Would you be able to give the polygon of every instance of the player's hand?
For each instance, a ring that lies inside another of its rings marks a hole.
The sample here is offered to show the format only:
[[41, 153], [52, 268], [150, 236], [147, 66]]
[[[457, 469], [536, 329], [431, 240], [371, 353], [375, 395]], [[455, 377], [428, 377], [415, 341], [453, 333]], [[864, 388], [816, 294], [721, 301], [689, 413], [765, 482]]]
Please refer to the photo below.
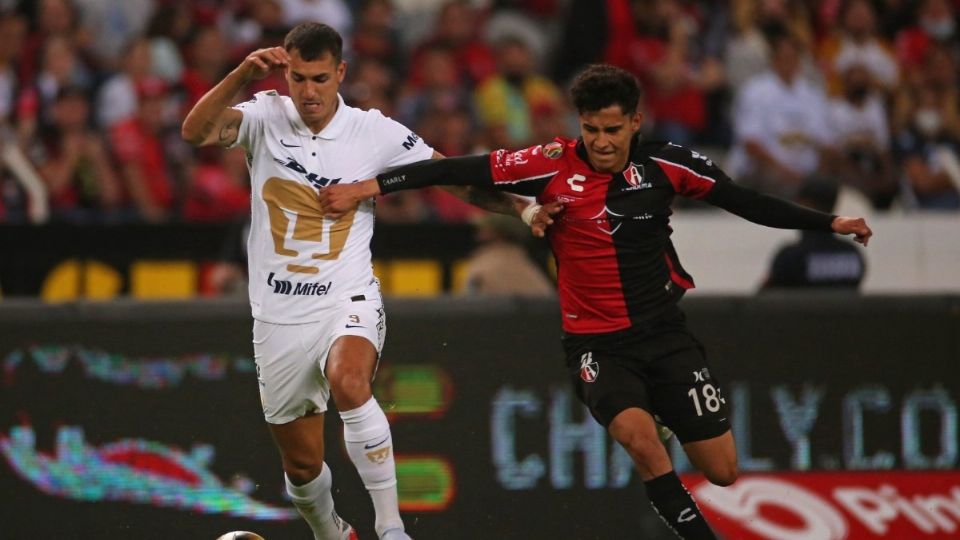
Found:
[[259, 49], [252, 52], [241, 62], [240, 68], [250, 80], [257, 80], [265, 78], [269, 73], [277, 69], [283, 69], [289, 64], [290, 58], [289, 53], [282, 47], [270, 47], [272, 48]]
[[540, 238], [544, 237], [549, 226], [553, 225], [554, 221], [553, 217], [560, 213], [564, 208], [562, 203], [558, 201], [554, 201], [541, 206], [534, 216], [531, 223], [531, 231], [534, 236]]
[[830, 225], [835, 233], [844, 235], [851, 234], [855, 235], [855, 241], [866, 246], [873, 233], [863, 218], [836, 217]]
[[379, 194], [379, 187], [375, 179], [352, 183], [331, 185], [321, 189], [318, 196], [320, 207], [325, 217], [336, 220], [340, 218], [357, 207], [361, 201], [368, 199]]

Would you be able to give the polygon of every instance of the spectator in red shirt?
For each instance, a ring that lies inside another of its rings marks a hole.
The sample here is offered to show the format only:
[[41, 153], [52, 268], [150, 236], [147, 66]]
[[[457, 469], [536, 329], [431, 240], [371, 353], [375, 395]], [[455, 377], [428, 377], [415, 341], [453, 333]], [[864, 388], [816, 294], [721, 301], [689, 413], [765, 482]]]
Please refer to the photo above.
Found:
[[89, 128], [89, 95], [83, 90], [75, 86], [61, 89], [52, 108], [53, 125], [44, 131], [41, 144], [35, 146], [32, 157], [47, 188], [52, 220], [77, 223], [96, 221], [108, 217], [119, 207], [121, 200], [120, 184], [100, 134]]
[[411, 79], [417, 84], [428, 75], [422, 56], [430, 49], [436, 47], [445, 47], [452, 52], [461, 77], [466, 79], [471, 85], [476, 85], [495, 73], [496, 69], [496, 60], [491, 50], [478, 36], [480, 14], [463, 0], [453, 0], [443, 6], [437, 19], [433, 37], [429, 39], [416, 50], [411, 60]]
[[214, 26], [207, 26], [197, 30], [189, 45], [189, 53], [187, 57], [188, 66], [183, 73], [182, 84], [186, 92], [186, 101], [184, 110], [189, 111], [198, 100], [218, 82], [220, 81], [229, 69], [228, 47], [226, 41], [219, 30]]
[[127, 194], [141, 219], [153, 223], [166, 221], [171, 218], [174, 206], [174, 183], [165, 154], [162, 136], [164, 125], [163, 111], [167, 94], [165, 85], [158, 79], [147, 79], [137, 84], [138, 111], [135, 117], [118, 123], [111, 130], [111, 142], [122, 171], [122, 177]]
[[197, 222], [226, 222], [237, 221], [249, 214], [250, 208], [250, 199], [249, 182], [244, 150], [237, 148], [228, 150], [221, 147], [206, 147], [198, 149], [198, 163], [188, 176], [190, 185], [184, 202], [183, 217], [186, 221]]

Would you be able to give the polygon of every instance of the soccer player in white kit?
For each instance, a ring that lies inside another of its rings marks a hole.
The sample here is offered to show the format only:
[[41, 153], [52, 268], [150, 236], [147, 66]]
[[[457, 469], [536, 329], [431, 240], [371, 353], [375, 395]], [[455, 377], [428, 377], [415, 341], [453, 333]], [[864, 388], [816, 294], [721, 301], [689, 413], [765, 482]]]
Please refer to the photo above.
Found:
[[[399, 514], [392, 440], [388, 421], [370, 390], [384, 337], [385, 323], [379, 285], [372, 271], [370, 245], [374, 221], [374, 203], [369, 199], [338, 220], [325, 219], [316, 198], [319, 187], [371, 177], [389, 168], [434, 157], [436, 153], [413, 132], [375, 110], [365, 111], [346, 106], [337, 91], [347, 68], [341, 58], [342, 40], [336, 30], [319, 23], [304, 23], [289, 31], [282, 46], [254, 51], [195, 105], [182, 124], [182, 136], [193, 145], [242, 146], [246, 151], [252, 186], [252, 221], [249, 240], [249, 293], [254, 320], [254, 350], [264, 414], [281, 455], [288, 493], [318, 540], [356, 539], [355, 530], [336, 515], [331, 492], [331, 473], [324, 463], [323, 414], [331, 393], [341, 413], [347, 450], [374, 502], [377, 535], [384, 540], [409, 539]], [[262, 91], [248, 102], [231, 107], [232, 97], [252, 80], [263, 78], [274, 69], [284, 69], [291, 96]], [[516, 213], [521, 207], [519, 201], [503, 204], [486, 207]]]

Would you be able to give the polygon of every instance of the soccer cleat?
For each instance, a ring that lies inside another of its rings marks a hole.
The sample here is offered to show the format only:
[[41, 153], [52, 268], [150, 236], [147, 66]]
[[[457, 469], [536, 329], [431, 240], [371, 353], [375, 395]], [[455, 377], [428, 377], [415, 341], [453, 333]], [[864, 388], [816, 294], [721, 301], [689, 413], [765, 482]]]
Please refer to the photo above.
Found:
[[341, 519], [341, 523], [340, 540], [359, 540], [359, 537], [355, 529], [349, 524]]
[[412, 540], [410, 536], [406, 534], [404, 530], [400, 528], [393, 528], [385, 531], [383, 533], [380, 537], [380, 540]]

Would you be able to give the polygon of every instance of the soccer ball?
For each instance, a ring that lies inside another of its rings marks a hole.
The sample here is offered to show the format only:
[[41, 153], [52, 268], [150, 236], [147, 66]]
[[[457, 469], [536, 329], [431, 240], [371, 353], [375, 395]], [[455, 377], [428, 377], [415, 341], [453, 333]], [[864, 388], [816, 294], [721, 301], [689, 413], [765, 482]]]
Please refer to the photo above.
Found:
[[216, 540], [265, 540], [263, 537], [255, 533], [246, 531], [232, 531], [221, 536]]

